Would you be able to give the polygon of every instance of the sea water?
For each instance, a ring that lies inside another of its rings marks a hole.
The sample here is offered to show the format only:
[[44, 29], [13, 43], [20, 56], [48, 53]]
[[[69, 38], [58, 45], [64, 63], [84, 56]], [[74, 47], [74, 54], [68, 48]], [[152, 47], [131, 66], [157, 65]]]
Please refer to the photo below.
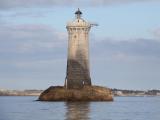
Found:
[[1, 96], [0, 99], [0, 120], [160, 120], [160, 97], [114, 97], [114, 101], [112, 102], [44, 102], [36, 101], [38, 97], [24, 96]]

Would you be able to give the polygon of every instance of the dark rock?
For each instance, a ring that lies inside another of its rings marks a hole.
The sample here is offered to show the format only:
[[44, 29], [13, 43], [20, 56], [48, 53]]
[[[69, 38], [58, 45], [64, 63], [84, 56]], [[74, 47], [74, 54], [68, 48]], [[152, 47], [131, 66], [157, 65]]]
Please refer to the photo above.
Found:
[[65, 87], [59, 86], [52, 86], [48, 88], [48, 89], [41, 93], [41, 95], [39, 97], [39, 101], [113, 101], [113, 99], [112, 94], [110, 89], [108, 88], [97, 86], [85, 86], [81, 89], [66, 89]]

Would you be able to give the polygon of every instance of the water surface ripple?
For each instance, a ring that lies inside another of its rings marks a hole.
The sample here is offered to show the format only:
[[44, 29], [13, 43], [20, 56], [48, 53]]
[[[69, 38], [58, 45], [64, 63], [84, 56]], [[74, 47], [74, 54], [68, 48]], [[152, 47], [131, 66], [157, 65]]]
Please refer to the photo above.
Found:
[[160, 97], [116, 97], [114, 98], [114, 102], [46, 102], [34, 101], [38, 98], [37, 97], [33, 97], [25, 96], [27, 97], [17, 96], [18, 97], [10, 96], [1, 96], [0, 99], [0, 120], [160, 120]]

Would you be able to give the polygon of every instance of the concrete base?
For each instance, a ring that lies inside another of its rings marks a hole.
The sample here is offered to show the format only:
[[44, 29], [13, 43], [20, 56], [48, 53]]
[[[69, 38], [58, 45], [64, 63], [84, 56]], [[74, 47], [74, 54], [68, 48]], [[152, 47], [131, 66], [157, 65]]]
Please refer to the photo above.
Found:
[[96, 86], [86, 86], [81, 89], [67, 89], [61, 86], [52, 86], [48, 88], [48, 89], [41, 93], [41, 95], [39, 97], [39, 101], [113, 101], [113, 99], [112, 94], [110, 89], [104, 87]]

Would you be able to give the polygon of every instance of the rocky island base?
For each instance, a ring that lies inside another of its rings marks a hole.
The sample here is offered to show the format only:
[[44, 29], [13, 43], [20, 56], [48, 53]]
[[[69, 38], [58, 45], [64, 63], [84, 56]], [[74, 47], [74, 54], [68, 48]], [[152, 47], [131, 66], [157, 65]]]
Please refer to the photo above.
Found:
[[99, 86], [85, 86], [81, 89], [66, 89], [65, 87], [61, 86], [52, 86], [48, 88], [48, 89], [41, 93], [41, 95], [40, 95], [38, 100], [41, 101], [113, 101], [113, 98], [111, 90], [108, 88], [103, 87]]

